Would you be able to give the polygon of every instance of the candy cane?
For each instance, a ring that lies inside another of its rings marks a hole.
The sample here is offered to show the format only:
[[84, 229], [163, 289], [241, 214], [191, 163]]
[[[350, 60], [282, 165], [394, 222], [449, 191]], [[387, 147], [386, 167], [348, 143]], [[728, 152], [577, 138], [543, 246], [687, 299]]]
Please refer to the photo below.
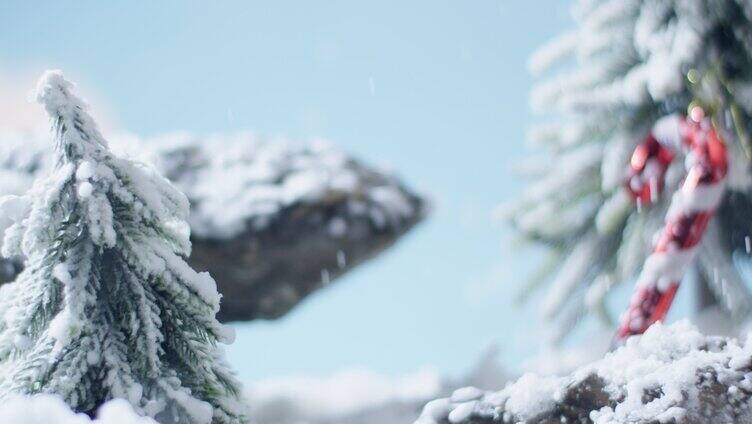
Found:
[[632, 199], [639, 203], [654, 203], [662, 188], [666, 171], [676, 152], [685, 151], [687, 175], [680, 189], [673, 195], [663, 228], [658, 233], [651, 255], [646, 259], [628, 308], [622, 316], [615, 341], [620, 342], [632, 335], [643, 333], [651, 324], [664, 319], [673, 300], [681, 280], [692, 262], [706, 227], [712, 217], [724, 194], [728, 160], [724, 143], [701, 108], [696, 107], [691, 110], [689, 118], [672, 115], [659, 120], [644, 142], [637, 147], [631, 159], [629, 174], [625, 186]]

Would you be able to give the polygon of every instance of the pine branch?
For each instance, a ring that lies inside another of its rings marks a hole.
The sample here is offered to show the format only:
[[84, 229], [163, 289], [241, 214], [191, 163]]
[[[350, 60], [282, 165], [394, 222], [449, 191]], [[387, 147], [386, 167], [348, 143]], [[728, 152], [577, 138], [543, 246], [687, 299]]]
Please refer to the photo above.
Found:
[[[530, 178], [530, 186], [524, 191], [510, 220], [523, 236], [559, 251], [579, 252], [587, 245], [592, 230], [612, 235], [617, 241], [601, 248], [597, 257], [585, 258], [588, 270], [580, 270], [577, 284], [567, 284], [567, 255], [562, 257], [549, 285], [552, 303], [578, 302], [582, 287], [591, 288], [600, 275], [613, 275], [616, 280], [607, 290], [633, 280], [650, 250], [652, 234], [662, 224], [671, 195], [682, 179], [681, 162], [669, 169], [663, 197], [651, 205], [621, 206], [618, 193], [624, 185], [625, 171], [634, 147], [642, 140], [659, 117], [673, 113], [684, 113], [693, 100], [712, 106], [715, 124], [722, 129], [731, 159], [729, 191], [715, 218], [720, 228], [715, 241], [699, 263], [701, 273], [711, 276], [720, 269], [725, 273], [713, 290], [719, 294], [733, 292], [723, 307], [749, 310], [738, 306], [752, 303], [752, 294], [743, 288], [745, 280], [730, 262], [734, 252], [744, 248], [738, 234], [748, 234], [749, 220], [744, 206], [752, 199], [752, 176], [748, 159], [748, 134], [752, 124], [752, 84], [749, 77], [752, 66], [752, 14], [747, 3], [734, 0], [717, 0], [648, 2], [640, 0], [578, 0], [573, 7], [574, 29], [559, 36], [532, 58], [532, 67], [541, 80], [530, 93], [533, 108], [546, 114], [547, 121], [533, 127], [529, 134], [540, 142], [549, 159]], [[553, 308], [548, 320], [551, 327], [571, 329], [570, 316]], [[595, 313], [608, 312], [595, 307]]]

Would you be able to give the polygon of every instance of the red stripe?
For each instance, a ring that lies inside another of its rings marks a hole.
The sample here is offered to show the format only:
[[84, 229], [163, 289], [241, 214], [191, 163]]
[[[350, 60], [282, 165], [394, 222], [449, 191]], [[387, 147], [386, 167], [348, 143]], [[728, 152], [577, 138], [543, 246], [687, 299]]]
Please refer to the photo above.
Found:
[[[683, 144], [687, 146], [694, 156], [681, 190], [686, 191], [696, 190], [700, 185], [721, 184], [728, 171], [728, 160], [726, 148], [718, 133], [707, 123], [701, 124], [685, 119], [682, 124]], [[641, 281], [632, 298], [629, 307], [622, 317], [617, 333], [616, 342], [621, 342], [629, 336], [643, 333], [650, 325], [665, 318], [676, 294], [680, 281], [674, 281], [663, 291], [659, 290], [658, 281]], [[714, 210], [675, 215], [665, 224], [652, 252], [670, 255], [673, 249], [687, 250], [692, 248], [700, 242]], [[626, 186], [635, 201], [646, 201], [645, 193], [650, 194], [650, 188], [636, 187], [641, 190], [635, 190], [635, 184], [630, 185], [631, 180], [639, 177], [650, 157], [669, 159], [665, 163], [666, 169], [673, 155], [659, 155], [664, 146], [656, 147], [656, 138], [651, 134], [635, 151], [631, 163], [631, 169]]]

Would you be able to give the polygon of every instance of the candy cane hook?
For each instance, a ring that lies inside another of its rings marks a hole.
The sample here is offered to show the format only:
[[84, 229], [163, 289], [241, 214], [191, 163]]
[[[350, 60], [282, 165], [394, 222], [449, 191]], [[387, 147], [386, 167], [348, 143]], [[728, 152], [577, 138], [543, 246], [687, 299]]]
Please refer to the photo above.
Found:
[[629, 336], [643, 333], [651, 324], [664, 319], [673, 300], [681, 280], [694, 259], [698, 245], [708, 224], [724, 195], [728, 161], [726, 146], [700, 107], [694, 107], [687, 118], [673, 115], [660, 119], [642, 144], [637, 147], [632, 157], [629, 174], [625, 186], [632, 199], [639, 203], [654, 203], [662, 189], [665, 173], [675, 154], [681, 151], [686, 152], [686, 162], [687, 174], [681, 188], [673, 195], [664, 225], [658, 234], [651, 255], [646, 259], [628, 308], [621, 318], [616, 337], [616, 342], [621, 342]]

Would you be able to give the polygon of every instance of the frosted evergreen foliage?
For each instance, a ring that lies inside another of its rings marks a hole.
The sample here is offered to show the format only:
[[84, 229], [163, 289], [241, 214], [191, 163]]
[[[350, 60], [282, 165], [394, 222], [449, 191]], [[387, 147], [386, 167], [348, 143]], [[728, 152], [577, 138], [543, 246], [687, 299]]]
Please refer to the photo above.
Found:
[[14, 282], [0, 287], [0, 397], [46, 393], [60, 395], [75, 411], [91, 413], [108, 400], [116, 398], [126, 399], [138, 414], [154, 417], [160, 422], [201, 423], [245, 423], [243, 403], [238, 399], [240, 387], [225, 364], [219, 344], [231, 342], [232, 335], [214, 319], [220, 303], [214, 280], [207, 273], [196, 273], [183, 261], [190, 251], [187, 198], [150, 167], [112, 155], [83, 103], [70, 92], [72, 85], [58, 72], [47, 72], [37, 86], [37, 99], [50, 115], [54, 136], [55, 166], [48, 176], [39, 179], [27, 195], [0, 202], [12, 210], [4, 215], [15, 219], [5, 234], [3, 255], [27, 257], [27, 266]]
[[[553, 341], [563, 338], [588, 311], [610, 320], [610, 312], [604, 305], [608, 294], [615, 285], [631, 283], [651, 248], [652, 235], [661, 227], [671, 195], [681, 183], [685, 166], [679, 158], [669, 170], [663, 196], [653, 205], [634, 205], [621, 189], [630, 156], [658, 118], [674, 112], [685, 113], [691, 101], [698, 100], [713, 110], [715, 120], [729, 146], [731, 166], [728, 195], [703, 240], [698, 262], [699, 276], [712, 295], [702, 303], [716, 302], [738, 317], [745, 316], [752, 304], [743, 269], [749, 267], [749, 237], [752, 232], [749, 161], [752, 150], [747, 136], [752, 112], [752, 3], [745, 0], [579, 0], [573, 8], [575, 29], [554, 39], [530, 59], [531, 72], [542, 77], [531, 94], [532, 107], [545, 118], [530, 130], [530, 139], [546, 151], [545, 157], [536, 157], [522, 166], [531, 183], [509, 213], [515, 226], [527, 238], [550, 246], [553, 253], [549, 269], [554, 271], [545, 298], [544, 316], [551, 324]], [[531, 289], [547, 278], [531, 282]]]

